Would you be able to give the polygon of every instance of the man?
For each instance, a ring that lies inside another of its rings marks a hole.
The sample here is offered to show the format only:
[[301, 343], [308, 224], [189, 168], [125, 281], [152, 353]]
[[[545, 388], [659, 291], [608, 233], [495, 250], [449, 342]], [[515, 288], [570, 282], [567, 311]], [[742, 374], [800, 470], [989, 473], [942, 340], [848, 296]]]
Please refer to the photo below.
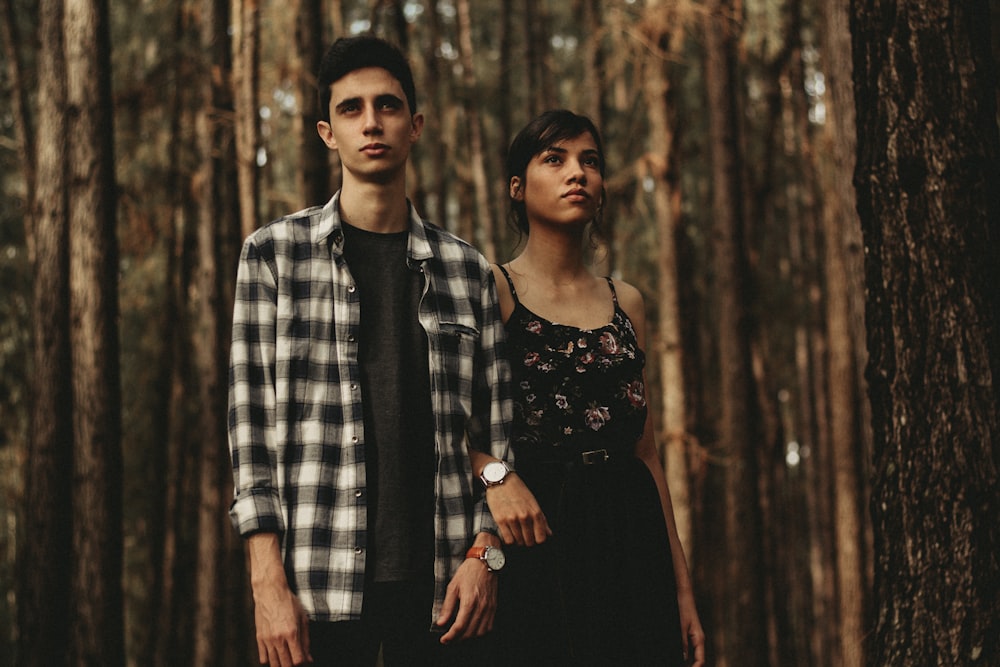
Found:
[[[412, 73], [402, 53], [382, 39], [364, 36], [338, 40], [324, 57], [318, 76], [322, 119], [316, 126], [325, 145], [339, 153], [343, 169], [342, 189], [326, 204], [282, 218], [256, 231], [245, 241], [239, 265], [230, 370], [229, 429], [235, 484], [231, 517], [240, 534], [247, 537], [260, 662], [281, 667], [306, 663], [372, 666], [381, 647], [385, 665], [463, 665], [489, 661], [482, 639], [491, 628], [496, 604], [496, 571], [503, 567], [500, 539], [527, 544], [545, 540], [549, 528], [528, 489], [500, 463], [507, 455], [511, 407], [503, 336], [492, 273], [486, 261], [469, 245], [419, 218], [405, 196], [405, 173], [410, 150], [421, 134], [424, 118], [417, 111]], [[474, 472], [468, 452], [478, 453]], [[494, 515], [484, 504], [488, 492]]]

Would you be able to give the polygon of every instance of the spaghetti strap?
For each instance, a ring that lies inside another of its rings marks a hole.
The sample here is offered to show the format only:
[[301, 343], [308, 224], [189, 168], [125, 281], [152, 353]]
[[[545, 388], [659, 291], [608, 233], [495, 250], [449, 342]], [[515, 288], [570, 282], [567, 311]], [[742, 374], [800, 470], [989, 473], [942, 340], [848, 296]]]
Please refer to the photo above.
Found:
[[613, 300], [616, 307], [619, 305], [615, 288], [613, 280], [610, 276], [606, 276], [606, 279], [610, 288]]
[[512, 280], [506, 268], [501, 264], [497, 264], [497, 266], [501, 271], [505, 277], [509, 286], [512, 296], [514, 300], [515, 304], [520, 304], [519, 299], [515, 288]]

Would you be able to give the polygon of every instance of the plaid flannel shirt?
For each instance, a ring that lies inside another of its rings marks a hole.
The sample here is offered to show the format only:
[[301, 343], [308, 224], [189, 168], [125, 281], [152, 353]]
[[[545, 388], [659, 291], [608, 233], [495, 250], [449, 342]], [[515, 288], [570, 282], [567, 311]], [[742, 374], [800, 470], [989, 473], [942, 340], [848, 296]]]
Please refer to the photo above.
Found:
[[[244, 243], [238, 269], [229, 378], [229, 442], [235, 485], [230, 517], [241, 536], [263, 531], [278, 533], [289, 583], [312, 619], [335, 621], [361, 618], [367, 539], [367, 487], [364, 455], [365, 441], [358, 358], [360, 299], [343, 256], [344, 237], [338, 212], [338, 193], [326, 204], [279, 219], [253, 233]], [[435, 503], [434, 605], [431, 618], [437, 617], [448, 584], [478, 531], [497, 531], [480, 487], [472, 472], [466, 444], [506, 460], [512, 410], [504, 334], [491, 270], [485, 259], [469, 244], [421, 219], [411, 208], [407, 263], [425, 276], [418, 318], [427, 335], [436, 452]]]

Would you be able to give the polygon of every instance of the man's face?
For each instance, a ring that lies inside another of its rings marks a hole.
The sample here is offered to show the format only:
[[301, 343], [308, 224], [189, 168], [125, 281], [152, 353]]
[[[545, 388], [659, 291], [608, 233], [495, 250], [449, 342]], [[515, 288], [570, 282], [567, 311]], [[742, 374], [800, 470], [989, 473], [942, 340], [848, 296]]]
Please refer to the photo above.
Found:
[[423, 125], [422, 114], [411, 115], [402, 87], [397, 79], [379, 66], [354, 70], [331, 85], [330, 122], [320, 121], [317, 125], [318, 132], [328, 147], [339, 152], [345, 175], [360, 180], [384, 182], [405, 173], [405, 166], [412, 144], [419, 138]]

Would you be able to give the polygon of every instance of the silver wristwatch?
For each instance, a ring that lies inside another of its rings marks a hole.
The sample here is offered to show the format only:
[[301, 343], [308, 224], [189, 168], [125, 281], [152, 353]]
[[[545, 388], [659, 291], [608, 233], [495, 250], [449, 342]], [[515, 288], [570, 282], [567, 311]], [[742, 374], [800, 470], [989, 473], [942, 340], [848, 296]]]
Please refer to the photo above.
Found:
[[513, 470], [503, 461], [491, 461], [485, 465], [480, 476], [480, 480], [482, 481], [486, 488], [502, 484], [505, 480], [507, 476]]

